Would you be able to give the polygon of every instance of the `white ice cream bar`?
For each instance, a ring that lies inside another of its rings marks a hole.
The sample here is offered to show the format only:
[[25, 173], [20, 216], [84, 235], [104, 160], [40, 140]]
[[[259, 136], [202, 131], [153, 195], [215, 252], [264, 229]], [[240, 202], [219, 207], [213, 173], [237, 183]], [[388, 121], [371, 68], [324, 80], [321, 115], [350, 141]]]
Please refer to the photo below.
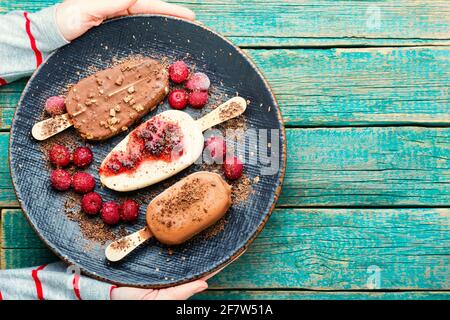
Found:
[[[103, 162], [99, 173], [102, 184], [113, 190], [124, 192], [140, 189], [162, 181], [170, 177], [183, 170], [195, 162], [202, 154], [204, 142], [203, 131], [215, 125], [235, 117], [243, 113], [246, 108], [246, 103], [244, 99], [240, 97], [235, 97], [226, 102], [199, 120], [195, 120], [188, 114], [182, 111], [175, 110], [171, 110], [163, 112], [150, 119], [142, 124], [125, 137], [108, 155]], [[171, 160], [154, 158], [144, 160], [131, 170], [126, 170], [111, 174], [111, 171], [103, 170], [107, 165], [110, 158], [119, 153], [127, 153], [131, 135], [151, 121], [155, 120], [156, 117], [166, 123], [177, 124], [180, 130], [182, 138], [180, 145], [182, 148], [182, 154], [171, 158]]]

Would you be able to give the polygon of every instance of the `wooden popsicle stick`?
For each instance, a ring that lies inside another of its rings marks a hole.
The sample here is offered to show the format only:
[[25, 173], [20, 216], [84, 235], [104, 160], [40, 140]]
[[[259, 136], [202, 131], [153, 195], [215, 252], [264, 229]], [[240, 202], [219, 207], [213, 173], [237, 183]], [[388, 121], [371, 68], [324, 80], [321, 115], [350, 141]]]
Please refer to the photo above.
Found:
[[32, 129], [32, 135], [35, 139], [40, 141], [45, 140], [55, 135], [72, 126], [72, 122], [68, 113], [62, 115], [58, 115], [48, 119], [39, 122], [34, 125]]
[[203, 132], [204, 131], [216, 125], [236, 117], [240, 115], [246, 111], [247, 103], [245, 99], [241, 97], [235, 97], [230, 99], [212, 111], [196, 121], [199, 122]]
[[135, 249], [140, 245], [145, 242], [152, 237], [150, 230], [146, 227], [145, 227], [129, 235], [115, 241], [108, 245], [105, 250], [105, 254], [107, 259], [112, 262], [116, 262], [121, 260]]

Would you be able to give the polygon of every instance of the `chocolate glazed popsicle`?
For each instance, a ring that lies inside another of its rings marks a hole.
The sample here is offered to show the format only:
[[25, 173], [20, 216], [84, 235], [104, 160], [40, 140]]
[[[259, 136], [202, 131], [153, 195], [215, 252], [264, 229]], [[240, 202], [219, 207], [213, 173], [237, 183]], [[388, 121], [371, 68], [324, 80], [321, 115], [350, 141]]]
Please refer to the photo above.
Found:
[[153, 236], [162, 243], [169, 245], [178, 245], [190, 239], [222, 218], [232, 204], [231, 195], [231, 188], [218, 174], [204, 171], [200, 171], [187, 176], [167, 189], [151, 201], [147, 208], [146, 217], [147, 227], [112, 243], [105, 249], [106, 258], [110, 261], [119, 261], [141, 244]]
[[68, 113], [39, 122], [33, 127], [32, 134], [38, 140], [43, 140], [73, 125], [82, 137], [88, 140], [104, 140], [128, 129], [133, 123], [155, 108], [164, 98], [169, 90], [168, 72], [162, 64], [152, 58], [141, 58], [130, 60], [108, 69], [100, 71], [80, 81], [71, 88], [65, 100]]

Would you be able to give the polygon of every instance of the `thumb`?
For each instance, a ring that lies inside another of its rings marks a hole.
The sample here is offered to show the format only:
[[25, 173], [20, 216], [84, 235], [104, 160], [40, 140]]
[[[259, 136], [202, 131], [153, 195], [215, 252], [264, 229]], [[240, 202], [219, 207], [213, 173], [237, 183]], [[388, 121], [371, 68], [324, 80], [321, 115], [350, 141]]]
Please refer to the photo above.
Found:
[[208, 286], [206, 282], [202, 280], [197, 280], [192, 282], [169, 288], [159, 290], [156, 299], [159, 300], [185, 300], [194, 295], [203, 291], [207, 289]]

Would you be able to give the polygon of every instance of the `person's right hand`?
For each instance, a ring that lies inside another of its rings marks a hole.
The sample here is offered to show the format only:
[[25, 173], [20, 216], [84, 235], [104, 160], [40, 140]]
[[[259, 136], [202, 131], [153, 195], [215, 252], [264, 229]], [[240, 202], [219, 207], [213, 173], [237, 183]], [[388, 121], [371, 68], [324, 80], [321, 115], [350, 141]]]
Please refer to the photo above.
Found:
[[71, 41], [83, 34], [91, 28], [100, 24], [106, 19], [122, 16], [137, 14], [158, 14], [175, 16], [189, 20], [194, 20], [195, 16], [194, 12], [184, 7], [158, 0], [67, 0], [57, 6], [56, 13], [56, 20], [59, 30], [66, 40]]

